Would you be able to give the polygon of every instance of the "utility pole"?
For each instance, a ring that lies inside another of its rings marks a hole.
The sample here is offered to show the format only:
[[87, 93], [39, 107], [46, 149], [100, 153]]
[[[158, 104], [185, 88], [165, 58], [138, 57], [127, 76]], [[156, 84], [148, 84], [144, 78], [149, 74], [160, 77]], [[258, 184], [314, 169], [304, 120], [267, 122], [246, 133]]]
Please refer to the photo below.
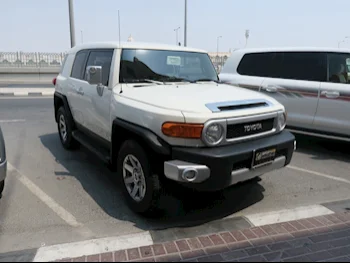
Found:
[[118, 28], [119, 42], [119, 46], [120, 48], [121, 36], [120, 21], [120, 12], [118, 9]]
[[184, 45], [186, 48], [187, 44], [187, 0], [185, 0], [185, 10], [184, 25]]
[[173, 30], [176, 32], [176, 44], [177, 46], [179, 42], [178, 41], [178, 30], [181, 28], [179, 27]]
[[70, 33], [71, 47], [74, 47], [76, 45], [75, 36], [75, 31], [74, 18], [73, 1], [74, 0], [68, 0], [69, 8], [69, 17], [70, 29]]

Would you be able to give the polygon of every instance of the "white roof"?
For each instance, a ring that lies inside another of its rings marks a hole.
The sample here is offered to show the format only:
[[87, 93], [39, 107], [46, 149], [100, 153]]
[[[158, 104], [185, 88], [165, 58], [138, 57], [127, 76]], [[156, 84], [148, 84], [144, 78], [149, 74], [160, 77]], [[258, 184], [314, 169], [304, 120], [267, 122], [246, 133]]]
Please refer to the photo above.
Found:
[[266, 48], [245, 48], [234, 50], [233, 53], [252, 53], [271, 52], [333, 52], [346, 53], [350, 53], [350, 49], [343, 48], [325, 47], [270, 47]]
[[75, 53], [80, 50], [85, 49], [97, 49], [95, 48], [104, 49], [114, 49], [118, 48], [133, 49], [145, 49], [162, 50], [183, 51], [192, 52], [203, 53], [207, 53], [207, 51], [199, 49], [192, 48], [180, 46], [163, 44], [155, 43], [130, 42], [117, 42], [116, 42], [91, 42], [93, 43], [89, 43], [77, 45], [68, 51], [68, 53]]

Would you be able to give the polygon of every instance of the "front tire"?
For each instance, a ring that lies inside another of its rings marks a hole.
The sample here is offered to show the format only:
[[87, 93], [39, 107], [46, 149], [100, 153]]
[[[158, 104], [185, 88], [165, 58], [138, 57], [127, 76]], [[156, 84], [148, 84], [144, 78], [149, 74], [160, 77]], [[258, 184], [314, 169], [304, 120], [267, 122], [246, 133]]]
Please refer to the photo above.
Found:
[[0, 197], [1, 199], [2, 195], [4, 188], [5, 181], [1, 181], [3, 182], [0, 182]]
[[129, 140], [124, 142], [119, 152], [117, 162], [117, 172], [118, 180], [122, 188], [122, 191], [126, 201], [131, 210], [137, 213], [144, 214], [150, 214], [156, 212], [160, 195], [161, 186], [158, 176], [153, 174], [149, 160], [143, 148], [134, 140]]
[[72, 133], [73, 129], [73, 125], [72, 121], [68, 118], [68, 116], [64, 107], [63, 106], [58, 109], [57, 114], [57, 121], [59, 136], [62, 144], [64, 148], [68, 150], [75, 149], [79, 146], [78, 142], [73, 138]]

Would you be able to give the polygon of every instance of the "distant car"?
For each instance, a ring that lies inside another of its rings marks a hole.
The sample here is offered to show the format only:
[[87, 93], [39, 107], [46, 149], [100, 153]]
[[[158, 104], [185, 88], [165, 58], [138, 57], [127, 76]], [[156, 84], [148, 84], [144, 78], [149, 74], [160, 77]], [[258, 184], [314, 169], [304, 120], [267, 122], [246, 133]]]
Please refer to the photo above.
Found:
[[284, 105], [288, 114], [287, 129], [293, 132], [339, 140], [350, 141], [350, 50], [327, 48], [303, 48], [298, 48], [243, 49], [234, 51], [231, 56], [226, 62], [219, 76], [222, 82], [262, 92], [271, 96]]
[[4, 185], [7, 171], [7, 164], [6, 157], [5, 144], [1, 128], [0, 126], [0, 198], [4, 189]]

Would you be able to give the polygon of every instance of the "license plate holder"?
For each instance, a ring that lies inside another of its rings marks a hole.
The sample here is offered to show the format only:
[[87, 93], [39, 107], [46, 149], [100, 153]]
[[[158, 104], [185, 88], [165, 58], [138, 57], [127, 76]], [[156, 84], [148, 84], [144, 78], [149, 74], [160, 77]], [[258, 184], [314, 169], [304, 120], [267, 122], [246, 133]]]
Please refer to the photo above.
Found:
[[276, 147], [272, 146], [270, 147], [263, 148], [261, 149], [257, 149], [253, 151], [253, 155], [251, 167], [253, 169], [272, 163], [275, 159], [276, 154], [277, 150]]

